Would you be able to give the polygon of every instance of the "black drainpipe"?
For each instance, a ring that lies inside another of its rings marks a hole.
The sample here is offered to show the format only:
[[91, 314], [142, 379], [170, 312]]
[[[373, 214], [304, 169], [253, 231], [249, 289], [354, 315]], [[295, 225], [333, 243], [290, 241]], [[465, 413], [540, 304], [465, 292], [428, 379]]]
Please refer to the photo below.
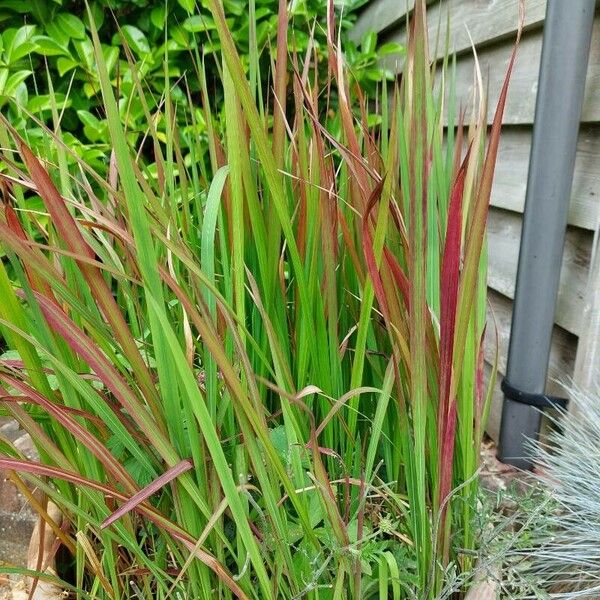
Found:
[[548, 0], [544, 25], [543, 41], [523, 223], [506, 376], [503, 383], [504, 398], [498, 456], [501, 461], [527, 470], [533, 466], [525, 444], [527, 439], [537, 439], [541, 421], [541, 408], [565, 402], [545, 396], [545, 388], [570, 197], [596, 0]]

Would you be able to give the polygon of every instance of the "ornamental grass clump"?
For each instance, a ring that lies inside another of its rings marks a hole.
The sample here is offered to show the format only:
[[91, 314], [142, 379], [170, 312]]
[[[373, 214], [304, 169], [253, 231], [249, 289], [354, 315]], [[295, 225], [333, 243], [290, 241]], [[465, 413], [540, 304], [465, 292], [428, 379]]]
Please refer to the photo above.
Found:
[[[507, 86], [505, 82], [486, 143], [487, 111], [479, 78], [475, 108], [467, 115], [455, 105], [447, 60], [436, 67], [428, 57], [424, 2], [416, 1], [400, 83], [377, 98], [364, 98], [344, 64], [331, 2], [328, 17], [328, 81], [319, 81], [312, 50], [301, 56], [288, 49], [287, 4], [282, 0], [271, 66], [255, 53], [246, 76], [219, 0], [207, 0], [221, 45], [224, 106], [213, 106], [200, 55], [191, 53], [189, 77], [197, 77], [201, 90], [188, 119], [203, 118], [209, 136], [181, 142], [167, 67], [163, 98], [150, 103], [140, 74], [128, 71], [146, 111], [147, 135], [140, 145], [131, 147], [98, 39], [94, 33], [96, 67], [112, 145], [107, 180], [99, 176], [61, 142], [59, 114], [43, 155], [37, 157], [6, 119], [0, 132], [4, 153], [0, 239], [4, 254], [0, 268], [0, 325], [7, 349], [0, 361], [1, 406], [30, 433], [40, 452], [40, 462], [26, 461], [11, 445], [1, 441], [0, 465], [42, 492], [41, 510], [48, 498], [62, 508], [66, 524], [47, 523], [75, 560], [70, 584], [82, 598], [436, 598], [452, 578], [471, 571], [478, 546], [471, 519], [476, 508], [478, 453], [491, 397], [483, 378], [486, 283], [485, 225]], [[44, 203], [37, 211], [26, 208], [32, 196]], [[166, 137], [156, 134], [159, 120], [169, 124]], [[78, 170], [69, 172], [65, 156], [77, 162]]]
[[516, 574], [513, 578], [517, 583], [511, 591], [514, 598], [542, 598], [568, 600], [576, 599], [592, 599], [600, 597], [600, 491], [598, 469], [600, 458], [600, 389], [582, 390], [572, 385], [566, 388], [570, 399], [569, 410], [552, 419], [549, 430], [543, 441], [530, 442], [531, 452], [535, 459], [537, 486], [535, 490], [537, 501], [534, 505], [521, 502], [516, 513], [520, 530], [516, 536], [517, 541], [505, 555], [506, 564]]

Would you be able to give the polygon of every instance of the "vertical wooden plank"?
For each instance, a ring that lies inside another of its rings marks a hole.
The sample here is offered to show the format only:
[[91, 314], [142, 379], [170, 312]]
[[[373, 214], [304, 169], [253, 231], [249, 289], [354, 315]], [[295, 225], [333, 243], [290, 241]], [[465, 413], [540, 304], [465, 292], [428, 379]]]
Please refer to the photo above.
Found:
[[582, 315], [582, 321], [585, 325], [580, 332], [573, 379], [575, 384], [584, 391], [597, 391], [600, 387], [600, 253], [599, 249], [600, 241], [600, 225], [597, 225], [594, 243], [594, 248], [590, 268], [587, 287]]

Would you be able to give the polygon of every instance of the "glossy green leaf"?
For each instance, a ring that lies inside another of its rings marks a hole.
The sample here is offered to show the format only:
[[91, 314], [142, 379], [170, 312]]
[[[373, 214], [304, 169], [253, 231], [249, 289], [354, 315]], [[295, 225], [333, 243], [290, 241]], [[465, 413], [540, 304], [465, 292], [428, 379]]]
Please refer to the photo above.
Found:
[[153, 8], [150, 14], [150, 19], [155, 28], [160, 29], [158, 30], [163, 30], [166, 22], [166, 10], [164, 5], [160, 5]]
[[369, 31], [363, 35], [361, 42], [362, 51], [367, 54], [374, 52], [377, 44], [377, 32]]
[[85, 39], [85, 26], [82, 20], [72, 13], [61, 13], [55, 16], [53, 23], [54, 27], [61, 31], [71, 39]]
[[0, 94], [4, 94], [4, 89], [9, 76], [9, 69], [4, 67], [0, 67]]
[[32, 71], [26, 70], [22, 70], [16, 72], [9, 76], [3, 88], [3, 93], [9, 96], [14, 96], [19, 85], [26, 80], [27, 80], [32, 73]]
[[86, 78], [89, 78], [89, 75], [95, 73], [95, 62], [92, 43], [89, 39], [86, 38], [82, 40], [78, 40], [73, 42], [77, 55], [80, 59], [84, 67], [88, 72]]
[[54, 103], [59, 110], [66, 106], [70, 106], [72, 101], [66, 98], [65, 94], [57, 93], [53, 96], [47, 95], [37, 95], [30, 97], [27, 108], [31, 113], [36, 114], [40, 111], [51, 111]]
[[102, 50], [104, 58], [109, 74], [112, 74], [117, 64], [119, 57], [119, 49], [113, 46], [103, 45]]
[[177, 0], [178, 4], [182, 7], [189, 13], [195, 12], [196, 4], [195, 0]]
[[377, 47], [377, 54], [380, 56], [386, 56], [390, 55], [395, 54], [401, 55], [406, 53], [406, 48], [402, 44], [393, 42], [387, 42]]
[[107, 131], [106, 124], [101, 121], [95, 116], [89, 112], [84, 110], [78, 110], [77, 114], [84, 125], [84, 133], [89, 140], [93, 142], [98, 142], [105, 138]]
[[61, 77], [64, 76], [68, 72], [78, 67], [79, 63], [71, 58], [59, 57], [57, 61], [57, 68], [58, 72]]
[[69, 56], [69, 50], [54, 39], [47, 36], [35, 36], [34, 41], [36, 45], [35, 51], [40, 54], [46, 56]]
[[195, 33], [203, 31], [214, 30], [215, 26], [213, 19], [209, 16], [194, 15], [194, 16], [189, 17], [184, 21], [183, 26], [187, 31]]
[[[104, 11], [106, 7], [104, 0], [97, 0], [90, 3], [90, 9], [92, 13], [95, 26], [100, 30], [105, 20], [105, 16]], [[86, 27], [89, 31], [90, 27], [90, 23], [89, 18], [87, 12], [83, 16], [83, 21]]]
[[6, 29], [2, 35], [4, 42], [4, 50], [7, 63], [11, 64], [26, 56], [35, 50], [35, 44], [32, 40], [36, 31], [36, 25], [25, 25], [17, 29]]
[[150, 52], [150, 47], [147, 39], [144, 33], [136, 27], [132, 25], [126, 25], [121, 29], [125, 40], [132, 50], [135, 53], [140, 57], [142, 57]]

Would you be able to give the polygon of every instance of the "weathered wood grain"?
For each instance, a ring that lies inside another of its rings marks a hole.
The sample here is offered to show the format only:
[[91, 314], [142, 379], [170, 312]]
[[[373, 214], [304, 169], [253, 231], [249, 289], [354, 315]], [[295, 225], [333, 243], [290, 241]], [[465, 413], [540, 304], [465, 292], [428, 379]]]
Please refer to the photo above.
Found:
[[[427, 0], [428, 8], [427, 13], [429, 37], [432, 53], [438, 38], [440, 52], [444, 49], [447, 19], [450, 13], [450, 51], [461, 52], [471, 47], [468, 31], [476, 45], [505, 37], [516, 31], [518, 4], [517, 0], [448, 0], [441, 3], [435, 0]], [[389, 38], [404, 43], [406, 39], [405, 31], [406, 15], [411, 12], [414, 6], [414, 0], [372, 0], [363, 10], [351, 33], [353, 40], [359, 40], [366, 31], [389, 32]], [[525, 0], [525, 28], [539, 26], [545, 15], [546, 0]]]
[[[506, 124], [531, 124], [534, 117], [542, 42], [542, 29], [537, 30], [524, 34], [518, 53], [510, 84], [503, 121]], [[492, 122], [496, 101], [499, 96], [512, 48], [511, 43], [502, 43], [481, 48], [478, 52], [478, 57], [489, 99], [488, 122]], [[586, 88], [581, 121], [586, 122], [600, 122], [600, 96], [597, 92], [600, 82], [600, 17], [596, 16], [588, 66]], [[473, 92], [474, 57], [466, 53], [457, 63], [456, 78], [456, 90], [458, 101], [466, 106], [470, 105]]]
[[585, 324], [580, 333], [574, 373], [574, 382], [580, 389], [590, 392], [596, 392], [600, 387], [600, 245], [600, 227], [596, 232], [595, 237], [594, 250], [589, 271], [588, 283], [585, 294], [583, 306], [582, 320]]
[[[450, 53], [470, 52], [473, 44], [476, 48], [506, 39], [506, 45], [510, 46], [518, 25], [518, 2], [514, 0], [497, 0], [489, 2], [478, 0], [449, 0], [445, 2], [437, 2], [428, 7], [427, 18], [430, 53], [432, 58], [438, 58], [444, 55], [446, 48], [446, 39], [448, 39], [448, 49]], [[545, 14], [546, 0], [527, 0], [526, 5], [524, 26], [528, 29], [539, 28], [543, 22]], [[402, 44], [406, 44], [406, 30], [404, 21], [400, 21], [385, 37], [385, 41], [394, 41]], [[383, 63], [389, 68], [397, 67], [395, 58], [383, 59]], [[448, 14], [450, 19], [448, 28]]]
[[[458, 102], [465, 106], [471, 106], [474, 86], [474, 60], [469, 39], [470, 32], [477, 50], [477, 55], [489, 100], [488, 121], [491, 122], [513, 46], [511, 36], [514, 32], [516, 24], [516, 1], [502, 0], [489, 3], [482, 3], [475, 0], [450, 0], [457, 4], [450, 36], [451, 48], [461, 54], [457, 63], [456, 80], [456, 91]], [[528, 30], [523, 34], [512, 76], [503, 120], [504, 124], [532, 124], [534, 116], [543, 32], [541, 26], [545, 10], [545, 0], [529, 0], [526, 14]], [[600, 121], [600, 94], [596, 93], [600, 83], [600, 16], [596, 15], [588, 66], [586, 89], [582, 114], [582, 122], [591, 123]], [[435, 47], [439, 20], [435, 16], [436, 10], [445, 10], [435, 3], [429, 10], [430, 46]], [[381, 65], [400, 73], [404, 60], [392, 55], [381, 59]], [[405, 42], [405, 37], [403, 25], [385, 36], [385, 41]], [[466, 8], [466, 4], [476, 4], [480, 7], [475, 12], [480, 17], [471, 17]], [[438, 44], [439, 54], [444, 50], [445, 28]]]
[[[582, 318], [593, 239], [593, 233], [569, 227], [566, 237], [555, 321], [559, 325], [575, 335], [580, 333], [582, 325]], [[491, 288], [509, 298], [514, 298], [514, 295], [522, 220], [520, 214], [492, 208], [490, 212], [488, 227], [489, 260], [488, 283]]]
[[[568, 220], [569, 224], [592, 231], [596, 229], [600, 214], [600, 136], [600, 128], [588, 125], [582, 127], [579, 137]], [[505, 127], [502, 133], [491, 201], [493, 206], [523, 213], [531, 142], [531, 128], [517, 127]]]

